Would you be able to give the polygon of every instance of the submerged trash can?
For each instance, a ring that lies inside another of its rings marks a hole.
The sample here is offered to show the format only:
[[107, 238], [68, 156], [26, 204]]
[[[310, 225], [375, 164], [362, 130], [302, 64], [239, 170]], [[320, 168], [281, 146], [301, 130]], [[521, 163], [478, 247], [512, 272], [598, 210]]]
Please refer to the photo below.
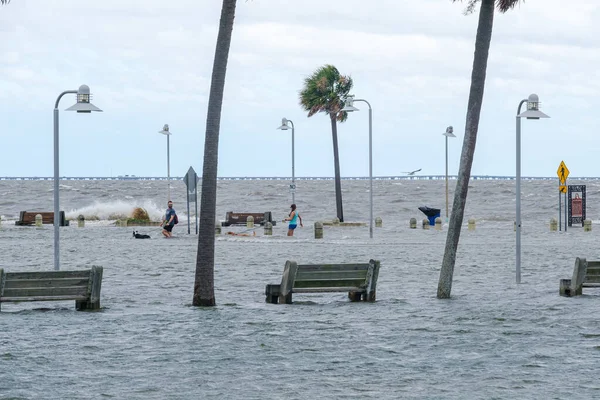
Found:
[[439, 217], [440, 217], [440, 209], [427, 207], [428, 206], [422, 206], [417, 208], [424, 213], [427, 217], [429, 221], [429, 225], [431, 226], [435, 226], [435, 219]]

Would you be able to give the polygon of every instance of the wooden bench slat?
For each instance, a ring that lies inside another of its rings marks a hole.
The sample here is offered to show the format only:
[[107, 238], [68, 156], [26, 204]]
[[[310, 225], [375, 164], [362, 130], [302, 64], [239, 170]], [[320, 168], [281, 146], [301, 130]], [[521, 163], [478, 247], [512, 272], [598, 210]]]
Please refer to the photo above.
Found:
[[85, 278], [90, 276], [90, 270], [75, 270], [71, 271], [49, 271], [27, 272], [6, 272], [6, 280], [19, 280], [23, 279], [36, 280], [46, 279], [79, 278]]
[[313, 265], [298, 265], [298, 271], [335, 271], [364, 270], [368, 270], [370, 264], [315, 264]]
[[337, 279], [348, 279], [365, 280], [367, 275], [367, 271], [355, 271], [357, 270], [349, 271], [303, 271], [299, 270], [296, 275], [296, 281], [301, 280], [324, 279], [334, 280]]
[[10, 279], [6, 281], [5, 285], [5, 289], [25, 288], [29, 288], [60, 287], [87, 287], [89, 280], [89, 275], [85, 278], [80, 278], [76, 277], [74, 278], [42, 279], [44, 280], [21, 279]]
[[330, 280], [306, 280], [304, 281], [295, 281], [294, 283], [293, 290], [296, 290], [298, 288], [304, 288], [327, 287], [359, 287], [364, 286], [365, 283], [364, 280], [359, 281], [355, 280], [338, 280], [334, 281]]
[[9, 288], [5, 287], [2, 297], [10, 298], [13, 297], [41, 297], [64, 296], [88, 296], [88, 289], [86, 285], [85, 287], [79, 286], [74, 287], [64, 287], [58, 288], [54, 287], [40, 288], [35, 287], [33, 288]]
[[295, 293], [310, 293], [333, 292], [348, 292], [352, 291], [361, 292], [365, 292], [364, 288], [355, 287], [349, 286], [351, 287], [330, 287], [322, 288], [324, 287], [318, 288], [300, 288], [298, 289], [294, 288], [293, 291]]
[[19, 302], [42, 301], [58, 301], [62, 300], [66, 301], [68, 300], [83, 301], [87, 300], [87, 296], [54, 296], [32, 297], [8, 297], [2, 296], [4, 297], [0, 297], [0, 302]]

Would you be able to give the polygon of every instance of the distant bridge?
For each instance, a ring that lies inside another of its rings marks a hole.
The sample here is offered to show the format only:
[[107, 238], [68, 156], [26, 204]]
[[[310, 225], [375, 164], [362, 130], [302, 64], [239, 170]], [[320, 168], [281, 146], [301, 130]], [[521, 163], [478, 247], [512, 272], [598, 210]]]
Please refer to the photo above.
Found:
[[[168, 177], [153, 177], [131, 176], [118, 176], [116, 177], [60, 177], [59, 180], [72, 181], [110, 181], [133, 180], [156, 181], [167, 181]], [[445, 180], [445, 175], [403, 175], [401, 176], [374, 176], [372, 180]], [[232, 181], [239, 180], [263, 180], [290, 181], [292, 177], [217, 177], [218, 180]], [[54, 177], [40, 177], [35, 176], [31, 177], [0, 177], [0, 181], [5, 180], [30, 181], [42, 181], [47, 180], [52, 181]], [[501, 176], [475, 175], [470, 178], [474, 180], [514, 180], [515, 176]], [[323, 180], [334, 180], [334, 177], [296, 177], [295, 180], [300, 181]], [[521, 180], [558, 180], [558, 177], [522, 177]], [[360, 176], [362, 177], [342, 177], [341, 180], [369, 180], [369, 177]], [[569, 180], [599, 180], [600, 177], [574, 177]], [[457, 175], [449, 175], [447, 179], [456, 180]], [[183, 180], [183, 177], [171, 177], [170, 180]]]

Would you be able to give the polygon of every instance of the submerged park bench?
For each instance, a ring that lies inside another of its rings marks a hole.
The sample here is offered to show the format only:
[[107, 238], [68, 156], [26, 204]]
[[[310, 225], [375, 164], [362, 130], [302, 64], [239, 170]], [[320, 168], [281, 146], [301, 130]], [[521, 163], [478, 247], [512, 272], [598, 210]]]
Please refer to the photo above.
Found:
[[348, 264], [315, 264], [299, 265], [294, 261], [287, 260], [285, 266], [281, 284], [268, 284], [265, 291], [266, 297], [266, 302], [274, 304], [281, 303], [292, 304], [292, 293], [348, 292], [349, 301], [365, 301], [374, 302], [376, 298], [376, 286], [380, 265], [380, 261], [370, 259], [369, 263], [359, 264], [354, 263]]
[[276, 221], [273, 221], [271, 212], [269, 211], [262, 213], [238, 212], [233, 212], [229, 211], [231, 212], [226, 212], [225, 220], [221, 222], [221, 226], [240, 225], [246, 225], [247, 219], [251, 215], [255, 224], [263, 225], [270, 221], [272, 225], [276, 225]]
[[600, 261], [588, 261], [584, 258], [576, 257], [572, 279], [560, 279], [559, 294], [562, 296], [570, 297], [582, 295], [583, 288], [600, 288]]
[[103, 268], [99, 266], [94, 266], [88, 270], [64, 271], [24, 272], [6, 272], [0, 268], [0, 308], [2, 303], [9, 302], [75, 300], [76, 310], [96, 310], [100, 308], [100, 296]]
[[[42, 224], [54, 224], [54, 212], [35, 212], [21, 211], [20, 213], [19, 220], [15, 222], [15, 225], [31, 225], [35, 224], [35, 218], [38, 213], [42, 216]], [[68, 226], [68, 221], [65, 220], [65, 215], [64, 211], [59, 211], [59, 226]]]

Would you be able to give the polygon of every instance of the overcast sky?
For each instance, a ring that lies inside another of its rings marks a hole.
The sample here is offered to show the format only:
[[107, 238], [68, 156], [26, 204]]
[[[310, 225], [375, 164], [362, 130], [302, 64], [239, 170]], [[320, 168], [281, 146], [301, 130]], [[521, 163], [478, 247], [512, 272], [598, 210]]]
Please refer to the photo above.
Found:
[[[464, 15], [465, 5], [445, 0], [239, 0], [237, 8], [225, 90], [220, 137], [219, 176], [291, 176], [291, 131], [276, 130], [284, 116], [295, 123], [295, 176], [333, 176], [332, 138], [328, 118], [321, 113], [309, 118], [297, 102], [304, 78], [324, 64], [331, 64], [354, 79], [354, 94], [369, 101], [373, 108], [373, 172], [375, 176], [399, 175], [421, 167], [423, 175], [445, 174], [445, 128], [451, 124], [457, 137], [448, 141], [449, 174], [457, 174], [462, 144], [478, 14]], [[65, 95], [60, 103], [60, 176], [167, 176], [166, 137], [158, 132], [166, 122], [170, 125], [171, 176], [183, 176], [191, 165], [201, 175], [207, 102], [221, 5], [221, 0], [45, 0], [14, 0], [0, 9], [0, 111], [2, 150], [0, 176], [53, 176], [53, 107], [59, 93], [88, 84], [93, 94], [93, 103], [105, 111], [89, 115], [63, 111], [75, 102], [75, 95]], [[522, 121], [522, 176], [554, 176], [562, 159], [574, 176], [600, 176], [599, 155], [600, 87], [600, 4], [595, 0], [529, 0], [503, 15], [496, 15], [475, 158], [472, 171], [474, 175], [515, 175], [515, 114], [520, 100], [535, 92], [539, 95], [542, 109], [551, 119]], [[368, 113], [365, 103], [355, 104], [362, 109], [338, 127], [342, 176], [368, 176]]]

